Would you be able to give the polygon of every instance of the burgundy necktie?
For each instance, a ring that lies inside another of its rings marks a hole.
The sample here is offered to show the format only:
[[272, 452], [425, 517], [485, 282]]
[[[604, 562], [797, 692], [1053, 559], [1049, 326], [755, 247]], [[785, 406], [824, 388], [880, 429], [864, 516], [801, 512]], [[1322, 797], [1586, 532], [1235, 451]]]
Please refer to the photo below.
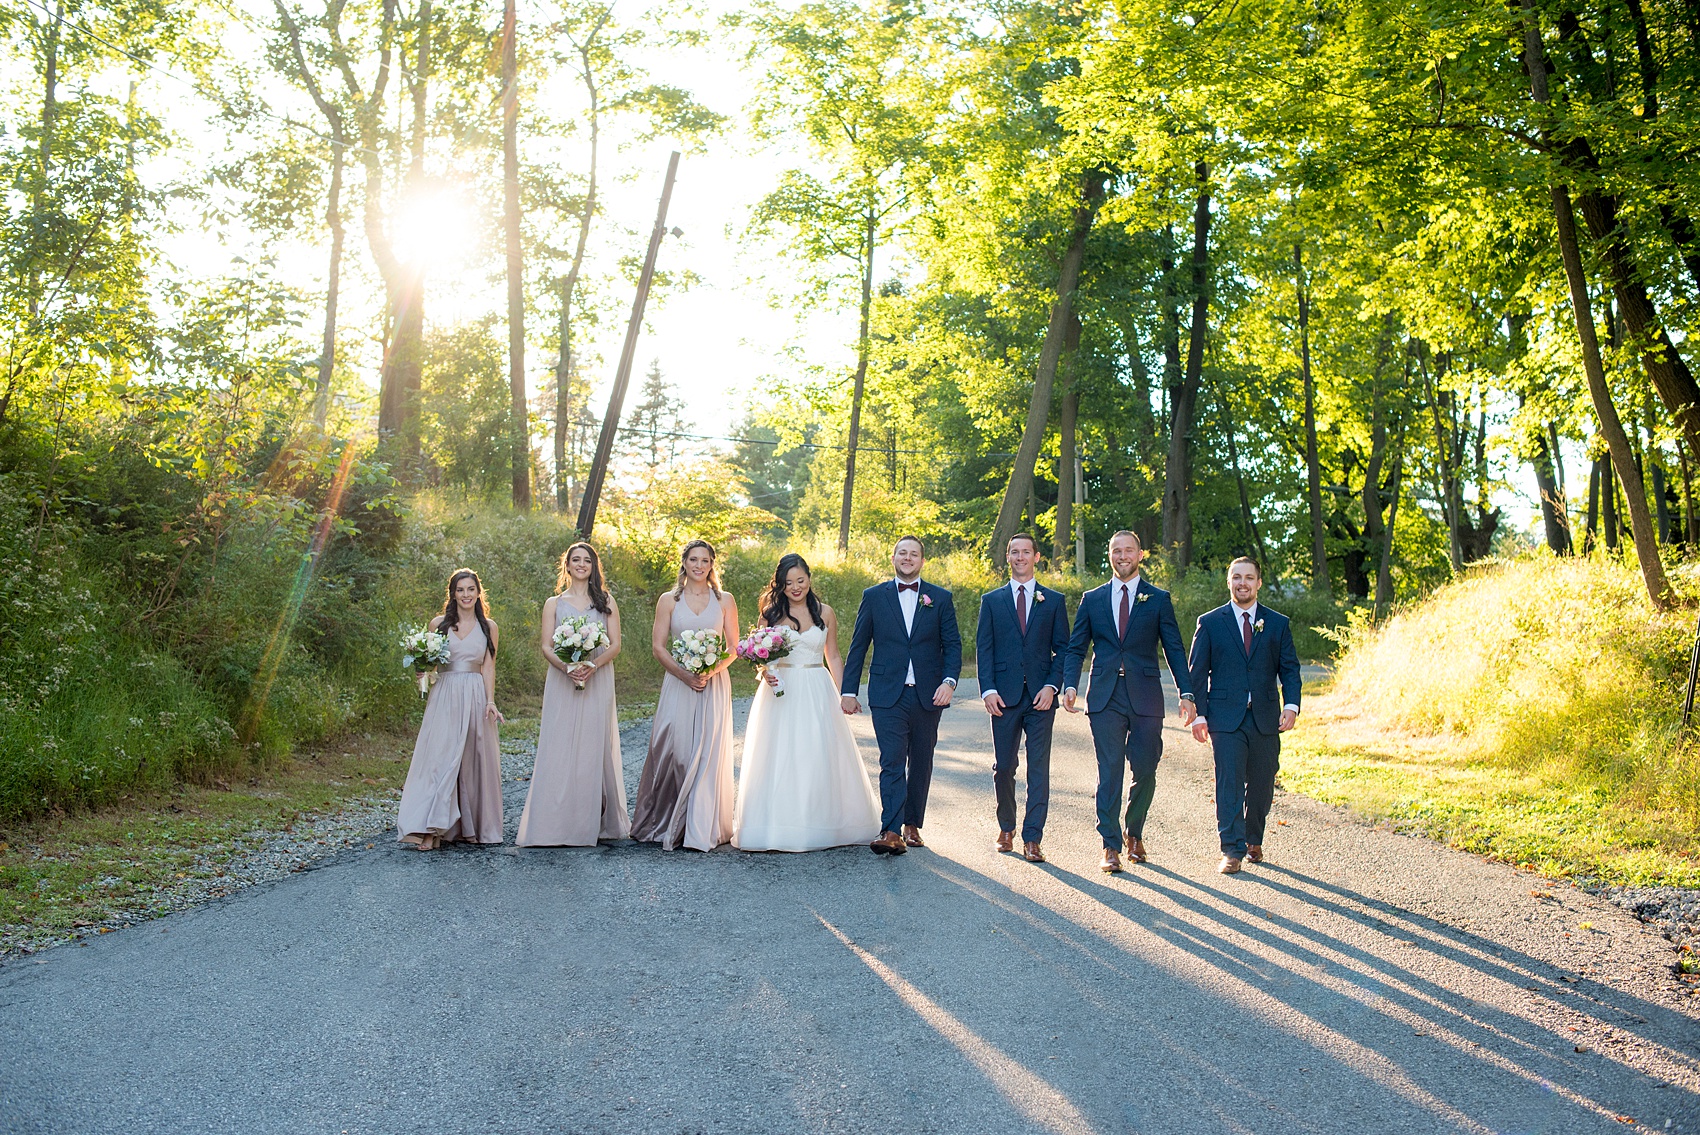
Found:
[[1249, 612], [1242, 611], [1243, 644], [1245, 653], [1248, 659], [1251, 652], [1253, 639], [1253, 629]]
[[1120, 600], [1118, 630], [1118, 637], [1125, 637], [1130, 614], [1129, 588], [1125, 584], [1120, 590]]
[[1027, 628], [1027, 603], [1025, 597], [1025, 585], [1018, 585], [1017, 604], [1018, 627], [1021, 634], [1025, 635]]

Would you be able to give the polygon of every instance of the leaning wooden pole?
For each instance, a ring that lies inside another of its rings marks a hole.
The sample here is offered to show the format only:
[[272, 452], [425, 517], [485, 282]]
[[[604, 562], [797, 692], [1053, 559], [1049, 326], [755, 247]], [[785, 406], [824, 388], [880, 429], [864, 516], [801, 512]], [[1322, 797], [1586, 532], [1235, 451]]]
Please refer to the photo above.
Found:
[[666, 231], [666, 218], [681, 153], [675, 151], [671, 153], [657, 214], [639, 281], [631, 315], [610, 398], [591, 466], [586, 480], [577, 523], [578, 533], [588, 539], [593, 531], [598, 504], [620, 419], [631, 372], [647, 299], [652, 282], [659, 248]]

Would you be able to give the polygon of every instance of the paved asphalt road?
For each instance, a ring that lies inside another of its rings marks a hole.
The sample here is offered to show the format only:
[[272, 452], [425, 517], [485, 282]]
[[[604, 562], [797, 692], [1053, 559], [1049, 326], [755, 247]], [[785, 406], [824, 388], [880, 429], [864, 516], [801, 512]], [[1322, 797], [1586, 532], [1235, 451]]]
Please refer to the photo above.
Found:
[[[1700, 1131], [1700, 1022], [1669, 972], [1670, 946], [1615, 907], [1424, 841], [1355, 824], [1333, 809], [1282, 794], [1268, 841], [1271, 863], [1231, 879], [1217, 875], [1207, 753], [1171, 728], [1150, 835], [1154, 862], [1115, 879], [1099, 874], [1090, 800], [1096, 773], [1084, 718], [1059, 716], [1047, 866], [994, 853], [986, 718], [970, 696], [946, 713], [925, 849], [891, 861], [854, 848], [805, 855], [671, 852], [629, 844], [582, 850], [465, 849], [424, 856], [382, 843], [267, 887], [0, 968], [0, 1132], [444, 1133], [957, 1132], [1327, 1133]], [[628, 779], [634, 786], [644, 738], [627, 734]], [[525, 786], [509, 778], [509, 833]], [[872, 735], [865, 715], [855, 725], [871, 766]]]

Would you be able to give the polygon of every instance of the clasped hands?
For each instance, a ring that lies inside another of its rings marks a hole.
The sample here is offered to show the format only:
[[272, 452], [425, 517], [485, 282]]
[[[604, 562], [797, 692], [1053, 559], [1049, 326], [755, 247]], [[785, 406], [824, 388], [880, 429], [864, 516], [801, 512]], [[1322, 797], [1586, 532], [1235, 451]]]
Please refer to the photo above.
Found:
[[[1055, 703], [1056, 693], [1054, 688], [1047, 684], [1033, 699], [1033, 707], [1042, 712], [1052, 709]], [[1001, 717], [1007, 704], [996, 690], [984, 695], [983, 702], [988, 713], [993, 717]]]

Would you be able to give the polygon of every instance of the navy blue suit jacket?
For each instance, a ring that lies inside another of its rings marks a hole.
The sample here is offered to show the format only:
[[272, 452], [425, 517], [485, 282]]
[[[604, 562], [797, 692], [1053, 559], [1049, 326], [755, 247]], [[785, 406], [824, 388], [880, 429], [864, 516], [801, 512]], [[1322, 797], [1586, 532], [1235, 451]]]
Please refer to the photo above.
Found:
[[1192, 686], [1198, 697], [1200, 716], [1205, 717], [1212, 732], [1228, 733], [1240, 728], [1248, 712], [1258, 733], [1276, 734], [1283, 705], [1300, 706], [1301, 674], [1288, 618], [1259, 603], [1254, 618], [1263, 625], [1261, 630], [1254, 629], [1249, 657], [1244, 648], [1244, 634], [1235, 609], [1230, 602], [1200, 616], [1192, 645], [1190, 665]]
[[851, 644], [846, 654], [841, 693], [854, 697], [858, 692], [868, 648], [873, 648], [868, 685], [868, 702], [873, 709], [894, 706], [903, 693], [908, 668], [913, 664], [917, 693], [924, 706], [930, 706], [934, 693], [945, 678], [958, 679], [961, 665], [961, 640], [950, 590], [921, 581], [911, 630], [906, 630], [895, 580], [865, 589], [857, 612]]
[[1165, 654], [1179, 693], [1191, 692], [1185, 654], [1170, 594], [1140, 577], [1124, 635], [1116, 635], [1116, 613], [1112, 608], [1110, 582], [1085, 593], [1076, 616], [1064, 666], [1064, 688], [1077, 688], [1088, 647], [1093, 651], [1091, 680], [1087, 695], [1087, 712], [1097, 712], [1108, 706], [1119, 674], [1124, 674], [1128, 702], [1136, 715], [1162, 717], [1164, 712], [1158, 665], [1158, 647]]
[[1020, 631], [1014, 596], [1007, 585], [982, 595], [975, 643], [980, 691], [997, 690], [1006, 705], [1013, 705], [1022, 695], [1024, 685], [1030, 699], [1048, 684], [1060, 694], [1063, 687], [1063, 659], [1067, 647], [1069, 631], [1065, 597], [1059, 592], [1034, 583], [1030, 591], [1026, 634]]

